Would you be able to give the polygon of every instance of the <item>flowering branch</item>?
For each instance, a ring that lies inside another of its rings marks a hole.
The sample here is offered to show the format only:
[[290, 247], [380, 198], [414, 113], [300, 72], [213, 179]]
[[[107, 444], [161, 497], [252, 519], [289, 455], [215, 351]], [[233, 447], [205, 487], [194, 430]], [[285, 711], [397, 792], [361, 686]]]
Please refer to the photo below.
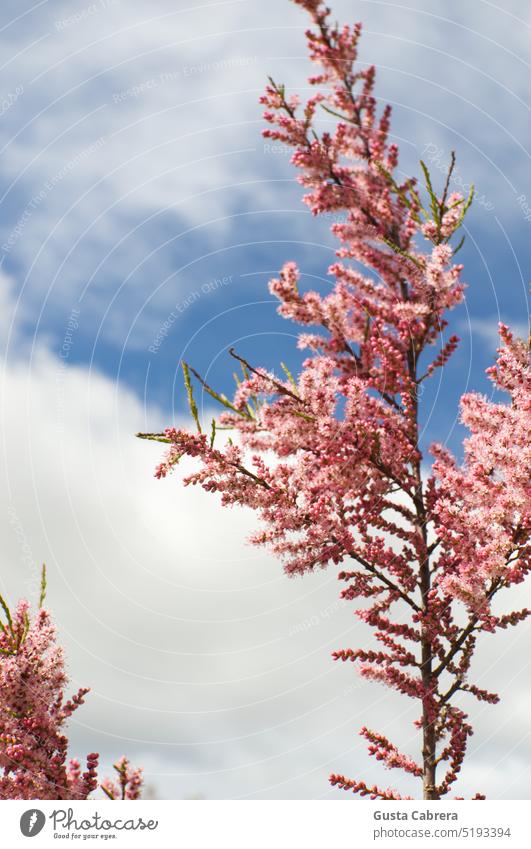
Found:
[[[320, 69], [309, 81], [317, 92], [304, 104], [271, 79], [261, 100], [269, 126], [263, 135], [293, 148], [292, 162], [306, 191], [304, 200], [314, 215], [343, 212], [343, 220], [331, 227], [340, 244], [328, 273], [334, 279], [328, 294], [303, 290], [297, 265], [289, 261], [269, 286], [281, 316], [319, 332], [300, 332], [297, 346], [309, 352], [296, 379], [283, 365], [285, 380], [256, 367], [231, 350], [244, 371], [232, 402], [214, 391], [190, 368], [204, 390], [224, 406], [218, 425], [235, 430], [240, 440], [216, 449], [199, 430], [194, 435], [171, 427], [162, 434], [139, 434], [169, 443], [169, 450], [155, 475], [165, 477], [184, 454], [197, 458], [200, 467], [183, 481], [221, 494], [222, 505], [242, 504], [256, 511], [263, 525], [250, 539], [281, 558], [289, 575], [354, 561], [361, 570], [340, 572], [345, 600], [365, 600], [355, 614], [371, 627], [385, 651], [342, 649], [333, 658], [354, 661], [362, 677], [380, 682], [419, 702], [420, 760], [416, 762], [374, 731], [362, 729], [372, 755], [387, 767], [400, 768], [421, 780], [424, 799], [439, 799], [448, 793], [460, 774], [472, 728], [465, 713], [452, 700], [460, 692], [494, 704], [498, 697], [468, 680], [478, 634], [518, 624], [531, 613], [526, 609], [495, 616], [490, 603], [498, 592], [521, 583], [530, 571], [531, 387], [528, 345], [500, 324], [500, 349], [488, 376], [508, 398], [508, 403], [495, 403], [473, 393], [461, 399], [461, 419], [469, 431], [461, 466], [442, 445], [432, 446], [432, 471], [422, 474], [429, 459], [420, 448], [420, 384], [446, 365], [459, 346], [456, 335], [444, 341], [448, 312], [463, 301], [462, 265], [454, 261], [464, 239], [453, 244], [474, 196], [450, 192], [454, 155], [440, 196], [425, 164], [421, 162], [422, 180], [397, 178], [398, 148], [389, 139], [391, 107], [378, 114], [374, 91], [375, 69], [356, 64], [362, 25], [340, 28], [330, 23], [328, 8], [319, 0], [295, 0], [309, 15], [314, 26], [307, 34], [310, 56]], [[403, 798], [396, 792], [333, 774], [332, 785], [380, 800]], [[318, 109], [337, 119], [333, 131], [316, 131]], [[193, 416], [195, 405], [189, 381], [186, 386]], [[435, 772], [445, 763], [448, 770], [438, 782]], [[469, 616], [464, 626], [457, 624], [464, 608]]]
[[114, 767], [118, 775], [117, 781], [113, 782], [107, 778], [101, 783], [101, 788], [110, 800], [134, 800], [140, 798], [142, 783], [142, 770], [138, 769], [131, 769], [128, 759], [123, 756]]
[[[38, 613], [31, 619], [28, 601], [21, 600], [13, 613], [0, 595], [0, 604], [5, 618], [0, 620], [0, 799], [47, 799], [74, 800], [87, 799], [98, 786], [97, 773], [99, 754], [88, 753], [84, 772], [78, 760], [68, 760], [68, 740], [64, 733], [65, 723], [83, 703], [89, 689], [81, 688], [67, 701], [64, 693], [68, 680], [65, 672], [63, 651], [56, 643], [56, 632], [48, 612], [43, 607], [46, 589], [46, 572], [43, 566]], [[126, 798], [139, 798], [141, 779], [139, 771], [127, 771]], [[110, 785], [105, 781], [102, 789]]]

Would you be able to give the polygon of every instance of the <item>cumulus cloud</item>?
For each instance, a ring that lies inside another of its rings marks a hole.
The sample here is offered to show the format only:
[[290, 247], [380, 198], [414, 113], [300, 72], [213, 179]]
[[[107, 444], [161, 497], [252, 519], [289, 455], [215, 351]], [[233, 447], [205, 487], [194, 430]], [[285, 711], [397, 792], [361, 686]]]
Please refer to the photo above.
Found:
[[[127, 329], [147, 290], [168, 278], [181, 261], [180, 252], [198, 257], [229, 243], [236, 228], [248, 227], [249, 242], [256, 238], [256, 219], [244, 219], [250, 213], [261, 211], [260, 234], [274, 231], [280, 210], [299, 209], [299, 192], [286, 158], [267, 152], [260, 137], [262, 122], [257, 101], [268, 73], [295, 89], [304, 89], [308, 69], [303, 34], [307, 19], [289, 0], [220, 0], [198, 4], [161, 2], [155, 10], [147, 1], [38, 4], [21, 18], [17, 4], [7, 4], [2, 34], [7, 58], [2, 73], [4, 96], [0, 134], [4, 174], [1, 238], [5, 260], [24, 276], [28, 313], [37, 314], [45, 294], [50, 308], [79, 296], [87, 286], [86, 308], [96, 320], [124, 279], [128, 279], [128, 305], [101, 332], [112, 343], [119, 318]], [[515, 198], [526, 192], [519, 175], [527, 170], [526, 132], [529, 108], [526, 88], [528, 9], [521, 1], [499, 7], [481, 0], [469, 4], [437, 2], [428, 9], [418, 0], [406, 5], [376, 0], [362, 3], [356, 13], [366, 21], [361, 62], [375, 62], [379, 69], [378, 96], [395, 104], [395, 133], [402, 147], [404, 169], [417, 172], [420, 154], [447, 163], [451, 147], [458, 149], [461, 174], [496, 211], [477, 205], [476, 229], [492, 227], [492, 216], [522, 219]], [[185, 284], [170, 278], [152, 311], [163, 313]], [[306, 232], [307, 217], [291, 215], [283, 231], [294, 241]], [[352, 4], [341, 0], [333, 5], [339, 20], [352, 18]], [[193, 244], [183, 238], [191, 227], [198, 237]]]
[[[498, 329], [498, 322], [502, 319], [490, 318], [480, 318], [470, 317], [467, 323], [463, 323], [463, 330], [467, 330], [483, 344], [487, 346], [492, 353], [499, 347], [500, 341]], [[529, 331], [529, 325], [522, 322], [508, 322], [513, 333], [521, 338], [527, 338]]]
[[[74, 751], [101, 750], [107, 765], [123, 751], [146, 767], [148, 784], [158, 797], [261, 798], [322, 798], [330, 795], [326, 779], [330, 770], [392, 782], [368, 761], [356, 730], [367, 722], [415, 752], [418, 744], [411, 705], [383, 688], [359, 681], [350, 666], [336, 666], [329, 657], [333, 649], [367, 643], [368, 631], [353, 617], [352, 605], [337, 600], [339, 588], [332, 571], [291, 581], [283, 575], [279, 564], [243, 543], [255, 520], [241, 509], [222, 510], [216, 500], [200, 490], [183, 489], [175, 478], [155, 482], [152, 473], [160, 452], [159, 446], [134, 440], [135, 430], [162, 426], [165, 414], [153, 407], [145, 408], [128, 389], [83, 366], [75, 366], [40, 347], [29, 361], [12, 361], [5, 368], [2, 385], [2, 551], [1, 593], [12, 600], [24, 594], [36, 599], [40, 562], [46, 560], [49, 572], [48, 600], [65, 644], [73, 683], [93, 687], [86, 704], [71, 723]], [[462, 791], [481, 789], [494, 796], [529, 796], [529, 741], [524, 650], [530, 631], [524, 627], [490, 644], [486, 637], [477, 668], [481, 684], [499, 685], [504, 699], [499, 707], [473, 708], [478, 733]], [[499, 775], [509, 765], [513, 777], [507, 784]]]
[[30, 368], [22, 362], [7, 368], [2, 393], [3, 471], [6, 483], [2, 496], [3, 548], [2, 593], [10, 599], [28, 593], [35, 600], [40, 562], [46, 560], [49, 572], [49, 601], [67, 649], [70, 670], [76, 685], [90, 683], [93, 693], [73, 724], [73, 740], [77, 750], [100, 749], [108, 759], [125, 751], [147, 765], [148, 779], [159, 795], [236, 796], [261, 793], [306, 795], [309, 770], [316, 793], [326, 792], [326, 757], [334, 754], [323, 718], [343, 718], [340, 694], [353, 683], [350, 675], [339, 675], [328, 657], [335, 641], [349, 640], [354, 628], [350, 611], [337, 609], [335, 580], [323, 574], [306, 582], [287, 581], [278, 565], [243, 545], [252, 524], [250, 518], [235, 510], [228, 516], [202, 491], [184, 491], [175, 480], [158, 483], [152, 477], [160, 448], [133, 439], [138, 428], [163, 424], [160, 410], [144, 410], [131, 393], [88, 369], [68, 366], [39, 349]]

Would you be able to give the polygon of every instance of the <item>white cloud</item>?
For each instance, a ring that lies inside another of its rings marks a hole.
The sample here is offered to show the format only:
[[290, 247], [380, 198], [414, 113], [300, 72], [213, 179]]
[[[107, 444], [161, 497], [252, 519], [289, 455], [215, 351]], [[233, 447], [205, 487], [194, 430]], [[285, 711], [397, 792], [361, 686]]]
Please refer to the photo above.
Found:
[[[500, 317], [484, 318], [477, 318], [469, 316], [466, 322], [462, 321], [462, 331], [467, 331], [475, 338], [479, 340], [491, 350], [493, 357], [496, 349], [500, 346], [500, 339], [498, 329], [498, 322], [502, 320]], [[511, 330], [515, 335], [525, 339], [529, 333], [529, 325], [522, 322], [511, 322], [507, 322]]]
[[[325, 758], [334, 756], [338, 740], [331, 747], [324, 717], [344, 721], [341, 692], [352, 683], [352, 676], [333, 667], [328, 653], [354, 629], [350, 610], [336, 610], [337, 585], [332, 575], [320, 575], [305, 581], [287, 581], [278, 566], [242, 543], [253, 522], [240, 511], [224, 512], [202, 491], [184, 490], [176, 480], [154, 481], [153, 472], [160, 448], [134, 439], [136, 429], [163, 424], [158, 410], [144, 410], [128, 391], [83, 368], [66, 367], [39, 349], [30, 370], [20, 363], [7, 368], [3, 394], [3, 466], [7, 485], [2, 494], [3, 552], [2, 593], [11, 598], [35, 592], [40, 559], [46, 560], [49, 571], [49, 601], [64, 639], [75, 684], [90, 683], [94, 691], [73, 724], [75, 745], [81, 750], [101, 749], [109, 758], [127, 750], [156, 774], [147, 778], [161, 793], [172, 796], [202, 793], [208, 796], [244, 795], [281, 784], [280, 794], [327, 793]], [[323, 774], [305, 777], [310, 765]]]
[[[75, 685], [90, 685], [93, 691], [71, 725], [74, 751], [101, 750], [107, 763], [124, 751], [146, 767], [148, 782], [159, 796], [318, 798], [329, 796], [327, 776], [332, 770], [403, 786], [402, 778], [382, 773], [369, 761], [357, 731], [366, 722], [415, 753], [418, 741], [412, 726], [414, 706], [381, 687], [360, 682], [350, 666], [333, 664], [329, 653], [336, 648], [367, 644], [368, 633], [353, 616], [353, 605], [337, 602], [339, 588], [333, 572], [288, 581], [277, 563], [243, 544], [254, 518], [241, 510], [222, 510], [214, 498], [196, 489], [183, 489], [174, 477], [158, 483], [151, 474], [160, 454], [159, 446], [135, 440], [134, 431], [163, 425], [161, 411], [144, 408], [128, 390], [83, 367], [66, 366], [39, 347], [30, 364], [12, 361], [5, 370], [2, 394], [2, 487], [0, 513], [3, 548], [0, 591], [11, 600], [25, 593], [36, 598], [39, 563], [46, 559], [49, 571], [48, 599], [66, 646], [69, 668]], [[523, 667], [529, 627], [484, 642], [477, 667], [480, 685], [501, 686], [503, 703], [495, 708], [470, 706], [477, 732], [462, 788], [464, 794], [482, 788], [494, 796], [528, 797], [530, 791], [527, 680]], [[515, 781], [508, 788], [497, 767], [506, 767], [509, 759]]]
[[[259, 233], [279, 219], [277, 209], [299, 208], [300, 189], [290, 184], [294, 174], [286, 159], [264, 154], [258, 98], [268, 73], [295, 89], [303, 88], [308, 71], [303, 34], [305, 15], [288, 0], [228, 0], [198, 4], [160, 2], [155, 10], [144, 0], [113, 3], [89, 13], [92, 4], [46, 3], [2, 32], [8, 59], [2, 73], [5, 96], [23, 86], [23, 93], [4, 112], [1, 129], [3, 169], [11, 177], [4, 189], [1, 241], [6, 242], [23, 213], [31, 212], [8, 255], [28, 272], [25, 295], [29, 314], [38, 315], [45, 293], [51, 308], [77, 296], [89, 283], [88, 309], [97, 317], [109, 298], [109, 280], [116, 284], [153, 250], [156, 272], [145, 266], [128, 284], [130, 311], [123, 315], [122, 332], [143, 299], [136, 282], [163, 280], [176, 265], [175, 252], [183, 250], [188, 261], [229, 242], [234, 213], [263, 209]], [[355, 13], [366, 22], [360, 60], [376, 62], [379, 67], [378, 95], [395, 103], [397, 136], [402, 143], [404, 169], [418, 171], [418, 159], [427, 143], [437, 146], [447, 159], [451, 147], [457, 147], [462, 178], [475, 183], [479, 194], [494, 202], [497, 216], [521, 221], [514, 195], [526, 190], [519, 175], [527, 172], [526, 134], [529, 117], [526, 97], [528, 8], [518, 1], [502, 9], [481, 0], [469, 4], [437, 2], [428, 10], [417, 0], [408, 4], [375, 1], [361, 3]], [[284, 234], [294, 240], [307, 232], [304, 216], [292, 216]], [[175, 282], [152, 308], [165, 313], [183, 285]], [[350, 20], [353, 5], [340, 0], [333, 5], [338, 19]], [[475, 229], [489, 225], [488, 214], [478, 207]], [[116, 324], [110, 323], [101, 330], [106, 341], [115, 340]], [[199, 226], [196, 243], [186, 242], [181, 232]]]
[[0, 270], [0, 351], [3, 352], [4, 344], [7, 340], [9, 336], [15, 329], [13, 325], [14, 307], [14, 299], [13, 295], [14, 283], [13, 279]]

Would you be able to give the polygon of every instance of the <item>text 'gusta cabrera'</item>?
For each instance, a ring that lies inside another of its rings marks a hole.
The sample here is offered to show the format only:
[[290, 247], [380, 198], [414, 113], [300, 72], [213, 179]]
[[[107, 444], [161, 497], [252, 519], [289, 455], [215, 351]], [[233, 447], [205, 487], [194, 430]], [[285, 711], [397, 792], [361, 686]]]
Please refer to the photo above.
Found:
[[449, 820], [458, 821], [458, 816], [457, 812], [439, 811], [433, 811], [429, 809], [414, 810], [410, 811], [402, 810], [386, 810], [384, 811], [376, 809], [373, 814], [374, 820], [429, 821], [447, 821]]

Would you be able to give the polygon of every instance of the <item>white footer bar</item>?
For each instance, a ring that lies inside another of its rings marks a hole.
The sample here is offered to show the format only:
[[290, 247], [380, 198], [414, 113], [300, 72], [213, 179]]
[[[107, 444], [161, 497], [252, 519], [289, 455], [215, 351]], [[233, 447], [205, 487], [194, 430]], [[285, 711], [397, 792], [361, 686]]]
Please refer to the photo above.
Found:
[[84, 845], [127, 847], [182, 847], [186, 849], [323, 849], [364, 849], [368, 847], [441, 847], [506, 847], [512, 849], [531, 849], [531, 827], [528, 821], [530, 803], [526, 801], [474, 801], [427, 803], [419, 802], [314, 801], [178, 801], [91, 802], [36, 802], [0, 801], [0, 843], [2, 847], [32, 846], [38, 847]]

